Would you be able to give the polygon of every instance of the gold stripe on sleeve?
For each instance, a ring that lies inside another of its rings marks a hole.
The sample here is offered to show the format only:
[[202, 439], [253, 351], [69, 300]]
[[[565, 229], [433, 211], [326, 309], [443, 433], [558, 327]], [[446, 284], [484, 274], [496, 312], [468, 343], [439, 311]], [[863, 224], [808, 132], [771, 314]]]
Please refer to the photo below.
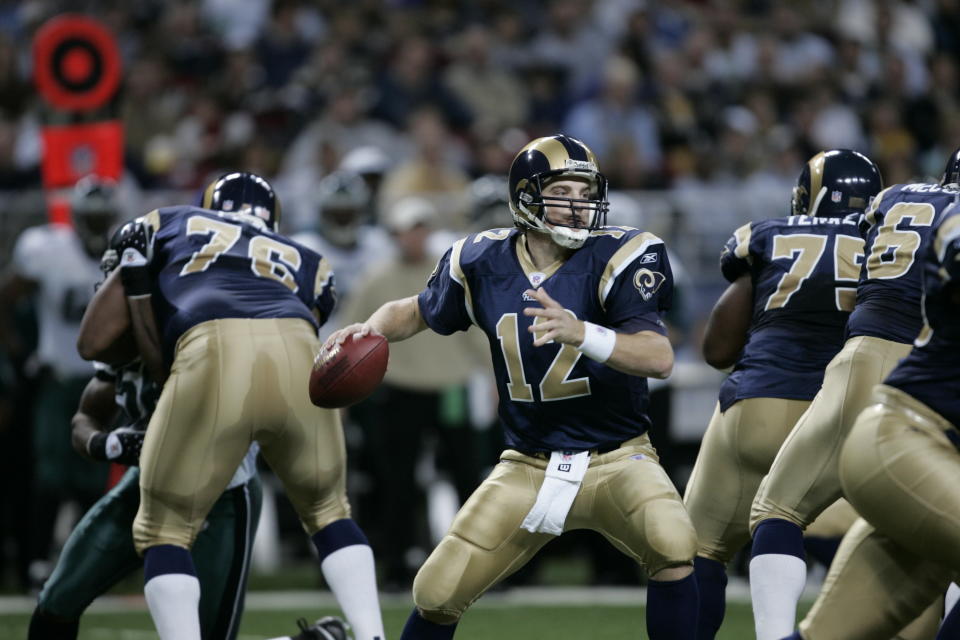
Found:
[[605, 300], [611, 289], [617, 276], [631, 264], [635, 259], [652, 246], [662, 244], [662, 239], [649, 232], [642, 232], [629, 240], [614, 253], [605, 267], [598, 286], [598, 295], [601, 307], [605, 307]]

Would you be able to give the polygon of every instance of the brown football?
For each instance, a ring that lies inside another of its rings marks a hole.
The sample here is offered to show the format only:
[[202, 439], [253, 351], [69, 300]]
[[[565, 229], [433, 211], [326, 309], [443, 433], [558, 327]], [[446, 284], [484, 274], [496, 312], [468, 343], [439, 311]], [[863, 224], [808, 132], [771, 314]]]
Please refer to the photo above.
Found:
[[320, 351], [315, 358], [309, 381], [309, 394], [313, 404], [325, 408], [340, 408], [352, 405], [368, 397], [383, 379], [387, 367], [389, 352], [387, 340], [383, 336], [370, 334], [356, 340], [351, 336], [342, 344], [328, 351]]

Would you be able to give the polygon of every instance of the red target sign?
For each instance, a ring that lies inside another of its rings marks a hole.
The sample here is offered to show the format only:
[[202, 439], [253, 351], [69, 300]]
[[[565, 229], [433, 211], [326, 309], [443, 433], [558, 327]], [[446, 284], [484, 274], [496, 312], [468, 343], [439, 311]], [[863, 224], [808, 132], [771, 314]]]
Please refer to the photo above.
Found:
[[39, 91], [52, 106], [65, 111], [91, 111], [106, 105], [115, 94], [121, 78], [121, 61], [115, 38], [102, 24], [88, 17], [77, 14], [65, 14], [47, 22], [38, 31], [34, 41], [35, 82]]

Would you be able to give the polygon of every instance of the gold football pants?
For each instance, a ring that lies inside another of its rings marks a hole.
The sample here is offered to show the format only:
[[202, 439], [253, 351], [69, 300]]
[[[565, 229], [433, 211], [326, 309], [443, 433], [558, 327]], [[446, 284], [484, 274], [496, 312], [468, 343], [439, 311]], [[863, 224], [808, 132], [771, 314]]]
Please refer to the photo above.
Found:
[[149, 425], [141, 456], [141, 504], [134, 523], [134, 538], [138, 551], [164, 543], [190, 548], [210, 508], [225, 489], [253, 440], [259, 441], [263, 457], [278, 476], [309, 534], [338, 519], [349, 517], [350, 512], [345, 493], [345, 453], [343, 435], [337, 412], [315, 408], [308, 396], [308, 378], [319, 343], [313, 326], [301, 319], [222, 319], [201, 323], [185, 333], [178, 342], [172, 369]]
[[878, 384], [873, 398], [878, 401], [862, 412], [843, 447], [838, 467], [844, 492], [863, 518], [844, 540], [816, 604], [801, 625], [802, 635], [809, 640], [841, 639], [852, 640], [891, 636], [926, 608], [932, 618], [950, 581], [960, 576], [960, 466], [960, 454], [945, 434], [956, 428], [931, 409], [899, 389]]
[[842, 495], [837, 468], [840, 449], [858, 414], [869, 404], [873, 387], [882, 381], [899, 361], [909, 353], [911, 345], [865, 336], [850, 338], [826, 368], [822, 387], [808, 409], [799, 419], [778, 453], [753, 502], [750, 517], [751, 535], [761, 521], [771, 518], [785, 519], [805, 528], [828, 506]]
[[[459, 511], [450, 529], [417, 574], [413, 588], [414, 602], [426, 619], [440, 623], [452, 623], [491, 586], [520, 568], [553, 536], [543, 533], [530, 533], [519, 526], [534, 503], [543, 480], [549, 456], [528, 456], [513, 450], [505, 450], [497, 466]], [[628, 441], [615, 451], [592, 455], [582, 485], [566, 519], [564, 530], [589, 529], [600, 533], [619, 550], [643, 566], [652, 575], [665, 568], [691, 564], [696, 551], [696, 535], [676, 489], [661, 466], [647, 434]]]
[[698, 556], [726, 563], [750, 538], [749, 526], [750, 507], [762, 479], [767, 472], [780, 447], [798, 419], [810, 404], [807, 400], [768, 398], [741, 399], [722, 413], [718, 404], [705, 434], [683, 499], [699, 538]]

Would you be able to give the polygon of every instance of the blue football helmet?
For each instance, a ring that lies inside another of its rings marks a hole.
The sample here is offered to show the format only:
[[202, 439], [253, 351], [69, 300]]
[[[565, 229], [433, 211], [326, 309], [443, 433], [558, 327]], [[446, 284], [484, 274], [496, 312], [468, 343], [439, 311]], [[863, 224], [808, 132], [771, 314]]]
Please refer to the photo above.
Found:
[[[527, 144], [514, 158], [509, 171], [509, 205], [516, 226], [544, 233], [549, 233], [554, 241], [561, 246], [569, 248], [580, 248], [589, 236], [590, 231], [604, 226], [609, 205], [607, 198], [607, 179], [599, 172], [595, 154], [582, 141], [560, 134], [536, 139]], [[559, 179], [586, 179], [592, 187], [591, 198], [579, 199], [543, 195], [543, 189], [552, 181]], [[570, 225], [544, 219], [547, 207], [567, 207], [587, 212], [588, 218], [584, 224]]]
[[279, 200], [271, 185], [259, 175], [247, 172], [232, 172], [221, 176], [209, 184], [203, 193], [200, 206], [207, 209], [226, 212], [250, 214], [262, 219], [272, 231], [278, 231], [281, 215], [281, 208]]
[[874, 196], [882, 190], [883, 184], [879, 169], [869, 158], [858, 152], [846, 149], [835, 149], [818, 153], [806, 163], [793, 190], [791, 206], [792, 214], [824, 217], [845, 215], [852, 212], [865, 210]]

